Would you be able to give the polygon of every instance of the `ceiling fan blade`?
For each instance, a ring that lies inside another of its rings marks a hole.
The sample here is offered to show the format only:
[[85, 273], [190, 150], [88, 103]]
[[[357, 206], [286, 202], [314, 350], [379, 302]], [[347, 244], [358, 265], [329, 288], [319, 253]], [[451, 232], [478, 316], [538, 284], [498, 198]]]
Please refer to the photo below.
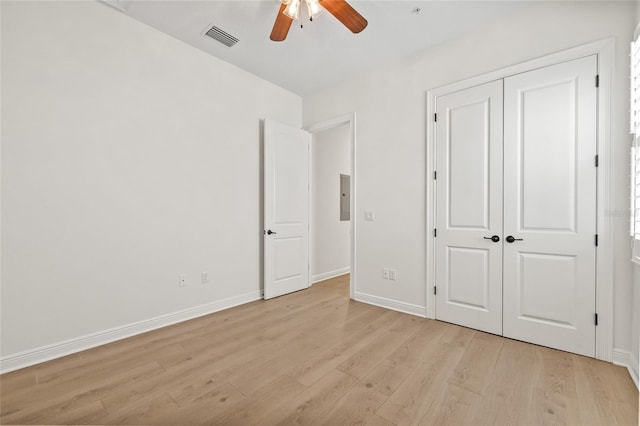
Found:
[[320, 0], [321, 7], [323, 7], [337, 19], [350, 30], [354, 33], [358, 33], [365, 29], [368, 23], [366, 19], [361, 15], [350, 5], [344, 0]]
[[283, 12], [287, 5], [282, 4], [277, 15], [270, 37], [271, 41], [282, 41], [286, 39], [288, 33], [292, 23], [293, 19], [284, 14]]

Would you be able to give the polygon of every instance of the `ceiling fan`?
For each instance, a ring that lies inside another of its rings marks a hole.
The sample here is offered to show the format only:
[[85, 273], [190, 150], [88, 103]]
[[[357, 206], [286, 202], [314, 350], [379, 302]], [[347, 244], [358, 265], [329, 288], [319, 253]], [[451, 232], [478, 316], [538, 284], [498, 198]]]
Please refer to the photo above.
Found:
[[324, 9], [331, 14], [350, 30], [354, 33], [358, 33], [365, 29], [368, 23], [366, 19], [361, 15], [350, 5], [345, 0], [281, 0], [281, 5], [270, 36], [271, 41], [283, 41], [287, 36], [293, 20], [298, 18], [302, 1], [306, 3], [308, 14], [310, 20]]

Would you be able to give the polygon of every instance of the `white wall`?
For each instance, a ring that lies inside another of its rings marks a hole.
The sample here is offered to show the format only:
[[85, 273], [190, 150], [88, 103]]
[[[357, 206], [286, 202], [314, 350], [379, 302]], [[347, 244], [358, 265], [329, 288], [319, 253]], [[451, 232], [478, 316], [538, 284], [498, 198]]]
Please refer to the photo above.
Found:
[[[261, 277], [261, 194], [260, 121], [264, 117], [301, 127], [301, 98], [95, 2], [2, 2], [2, 246], [1, 355], [5, 361], [18, 353], [204, 305], [204, 311], [260, 297]], [[199, 284], [201, 270], [210, 272], [210, 284]], [[188, 275], [188, 287], [178, 287], [179, 273]]]
[[340, 221], [340, 174], [351, 175], [351, 140], [350, 127], [348, 123], [313, 134], [312, 144], [311, 239], [311, 269], [312, 281], [317, 281], [348, 272], [350, 267], [350, 221]]
[[[358, 254], [355, 267], [358, 273], [355, 291], [384, 301], [387, 305], [416, 312], [424, 307], [426, 296], [426, 270], [425, 251], [426, 239], [425, 136], [426, 92], [430, 89], [610, 36], [616, 36], [616, 60], [613, 79], [612, 111], [612, 195], [615, 247], [614, 348], [630, 350], [631, 292], [631, 273], [627, 215], [628, 207], [628, 59], [629, 43], [635, 26], [633, 2], [543, 2], [494, 24], [429, 50], [421, 54], [303, 99], [303, 123], [308, 124], [342, 114], [354, 112], [358, 113], [357, 134], [357, 203], [360, 209], [353, 214], [357, 222], [356, 250]], [[398, 281], [383, 280], [379, 270], [385, 265], [395, 265], [398, 272]], [[363, 210], [376, 210], [376, 222], [363, 222]]]

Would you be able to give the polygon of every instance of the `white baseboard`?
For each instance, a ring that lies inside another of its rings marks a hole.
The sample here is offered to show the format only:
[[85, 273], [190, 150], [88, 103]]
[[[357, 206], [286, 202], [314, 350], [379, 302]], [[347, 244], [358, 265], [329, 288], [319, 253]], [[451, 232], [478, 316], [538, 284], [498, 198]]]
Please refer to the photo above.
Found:
[[614, 349], [613, 352], [613, 363], [617, 365], [622, 366], [627, 368], [630, 375], [637, 388], [640, 390], [639, 382], [638, 365], [638, 360], [634, 358], [632, 354], [626, 350]]
[[261, 291], [252, 292], [168, 314], [118, 327], [65, 341], [6, 356], [0, 359], [0, 373], [5, 373], [37, 364], [115, 341], [171, 325], [254, 301], [262, 298]]
[[342, 268], [327, 272], [315, 275], [312, 276], [311, 280], [312, 284], [325, 280], [346, 274], [350, 273], [351, 269], [348, 265], [347, 267]]
[[358, 292], [357, 291], [354, 295], [355, 300], [358, 301], [405, 313], [415, 315], [426, 319], [426, 308], [423, 306], [416, 305], [398, 301], [391, 299], [380, 297]]

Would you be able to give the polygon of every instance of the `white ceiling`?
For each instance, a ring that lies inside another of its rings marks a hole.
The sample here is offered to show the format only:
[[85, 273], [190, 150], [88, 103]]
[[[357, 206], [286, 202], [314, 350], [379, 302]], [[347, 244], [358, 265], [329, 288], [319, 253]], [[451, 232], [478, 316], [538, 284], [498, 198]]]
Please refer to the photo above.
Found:
[[[481, 26], [489, 25], [507, 15], [528, 6], [528, 1], [397, 1], [351, 0], [350, 4], [368, 20], [369, 26], [359, 34], [353, 34], [326, 11], [311, 22], [305, 21], [302, 29], [299, 22], [294, 22], [286, 40], [282, 42], [273, 42], [268, 38], [280, 4], [279, 0], [245, 1], [168, 1], [104, 0], [115, 4], [129, 16], [301, 96], [309, 94], [383, 65], [419, 52]], [[240, 39], [235, 46], [229, 48], [203, 35], [212, 24]]]

